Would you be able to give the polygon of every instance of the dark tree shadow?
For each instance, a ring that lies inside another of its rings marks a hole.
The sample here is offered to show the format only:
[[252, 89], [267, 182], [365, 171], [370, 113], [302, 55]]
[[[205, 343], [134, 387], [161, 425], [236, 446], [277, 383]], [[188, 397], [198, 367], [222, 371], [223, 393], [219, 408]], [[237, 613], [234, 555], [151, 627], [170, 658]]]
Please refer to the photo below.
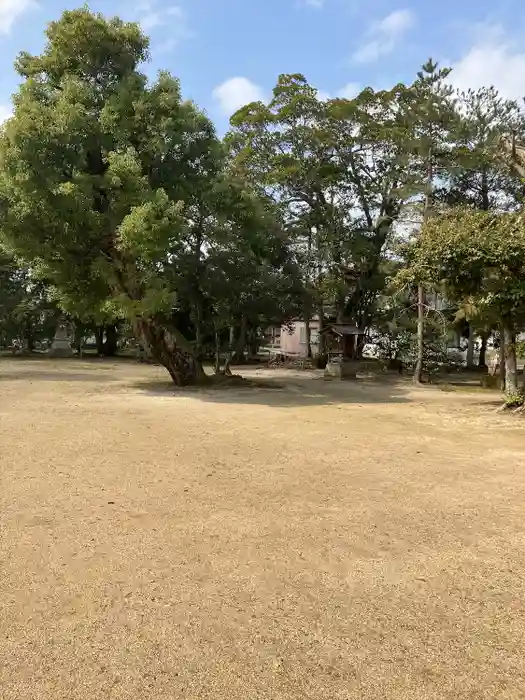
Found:
[[[0, 371], [0, 382], [13, 381], [47, 381], [51, 382], [58, 381], [72, 381], [97, 383], [101, 383], [101, 377], [94, 373], [67, 371], [27, 371], [11, 372], [4, 374]], [[104, 374], [104, 381], [110, 381], [117, 378], [112, 375]]]
[[289, 373], [273, 376], [271, 371], [253, 373], [258, 368], [246, 366], [237, 369], [248, 376], [244, 379], [224, 380], [203, 386], [178, 389], [168, 380], [150, 379], [146, 376], [142, 379], [117, 373], [119, 365], [128, 363], [140, 368], [140, 363], [128, 358], [117, 359], [91, 358], [87, 364], [85, 358], [52, 358], [43, 356], [24, 358], [6, 358], [6, 372], [2, 371], [3, 359], [0, 359], [0, 382], [15, 381], [43, 382], [66, 381], [100, 384], [106, 381], [117, 394], [133, 389], [150, 396], [169, 397], [191, 396], [201, 401], [219, 404], [262, 405], [281, 407], [291, 407], [342, 404], [372, 404], [405, 403], [411, 400], [407, 397], [410, 381], [384, 376], [375, 379], [339, 380], [327, 380], [321, 375]]
[[406, 396], [407, 388], [402, 381], [380, 381], [360, 380], [344, 381], [307, 377], [303, 379], [293, 378], [248, 378], [242, 382], [232, 382], [231, 385], [223, 384], [178, 389], [168, 382], [138, 381], [131, 386], [150, 396], [192, 397], [205, 402], [221, 404], [262, 405], [280, 407], [294, 407], [338, 404], [405, 403], [411, 401]]
[[[103, 381], [110, 381], [117, 378], [112, 371], [116, 368], [109, 363], [105, 364], [104, 359], [94, 358], [92, 363], [90, 362], [88, 367], [81, 367], [87, 363], [84, 358], [73, 357], [69, 358], [53, 358], [43, 354], [20, 356], [6, 356], [0, 357], [0, 382], [11, 381], [80, 381], [96, 383], [102, 380], [99, 372], [103, 372]], [[3, 364], [7, 371], [3, 371]]]

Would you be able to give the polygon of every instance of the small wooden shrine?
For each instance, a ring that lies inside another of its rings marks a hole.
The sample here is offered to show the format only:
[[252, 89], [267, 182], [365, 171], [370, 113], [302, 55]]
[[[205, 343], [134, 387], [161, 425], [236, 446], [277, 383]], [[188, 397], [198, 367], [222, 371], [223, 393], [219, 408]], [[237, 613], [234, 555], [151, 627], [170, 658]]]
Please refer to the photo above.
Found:
[[358, 353], [358, 337], [364, 335], [363, 331], [352, 325], [341, 323], [330, 323], [325, 326], [321, 332], [325, 337], [326, 347], [328, 358], [328, 363], [325, 370], [325, 376], [346, 379], [355, 378], [359, 367], [359, 363], [357, 359]]
[[353, 360], [357, 358], [358, 337], [364, 335], [363, 331], [352, 325], [340, 323], [330, 323], [325, 326], [321, 332], [325, 336], [327, 352], [330, 357], [340, 357]]

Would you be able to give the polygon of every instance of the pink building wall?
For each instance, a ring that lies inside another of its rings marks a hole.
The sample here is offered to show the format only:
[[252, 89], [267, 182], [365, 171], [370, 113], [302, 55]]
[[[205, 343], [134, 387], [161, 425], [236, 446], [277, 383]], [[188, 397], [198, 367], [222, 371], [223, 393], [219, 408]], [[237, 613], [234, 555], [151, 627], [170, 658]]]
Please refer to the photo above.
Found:
[[[286, 327], [281, 328], [280, 341], [280, 348], [283, 353], [295, 356], [307, 356], [306, 333], [306, 326], [304, 321], [295, 321], [292, 326], [292, 333], [290, 333]], [[315, 354], [317, 350], [317, 333], [319, 326], [317, 321], [310, 321], [311, 335], [311, 342], [312, 352]]]

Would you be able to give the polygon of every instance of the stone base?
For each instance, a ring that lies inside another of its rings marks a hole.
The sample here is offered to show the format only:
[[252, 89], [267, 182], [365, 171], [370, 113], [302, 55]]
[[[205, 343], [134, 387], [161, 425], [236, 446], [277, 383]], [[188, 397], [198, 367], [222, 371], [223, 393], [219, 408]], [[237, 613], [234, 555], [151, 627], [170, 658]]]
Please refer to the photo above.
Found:
[[325, 370], [324, 378], [349, 379], [356, 379], [360, 365], [358, 361], [348, 360], [343, 360], [338, 362], [332, 361], [327, 364]]
[[69, 341], [59, 340], [54, 340], [49, 351], [49, 355], [52, 357], [72, 357], [74, 353]]

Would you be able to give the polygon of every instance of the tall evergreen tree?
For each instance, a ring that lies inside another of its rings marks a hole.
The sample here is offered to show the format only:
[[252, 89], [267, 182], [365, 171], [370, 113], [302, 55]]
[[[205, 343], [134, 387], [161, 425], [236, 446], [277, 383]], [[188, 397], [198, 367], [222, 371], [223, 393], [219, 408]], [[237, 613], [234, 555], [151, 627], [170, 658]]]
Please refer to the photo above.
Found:
[[56, 286], [65, 305], [87, 304], [94, 312], [114, 310], [132, 322], [135, 332], [178, 385], [202, 378], [202, 369], [187, 338], [168, 322], [177, 298], [173, 265], [180, 253], [187, 224], [186, 205], [197, 193], [209, 187], [221, 165], [221, 148], [210, 122], [192, 103], [182, 101], [178, 81], [163, 72], [152, 85], [140, 71], [140, 65], [148, 56], [148, 41], [137, 25], [97, 15], [83, 9], [64, 13], [60, 20], [49, 25], [45, 49], [39, 57], [21, 53], [16, 64], [23, 83], [14, 99], [14, 115], [3, 131], [0, 143], [1, 178], [0, 187], [2, 235], [11, 252], [32, 263], [35, 272]]

